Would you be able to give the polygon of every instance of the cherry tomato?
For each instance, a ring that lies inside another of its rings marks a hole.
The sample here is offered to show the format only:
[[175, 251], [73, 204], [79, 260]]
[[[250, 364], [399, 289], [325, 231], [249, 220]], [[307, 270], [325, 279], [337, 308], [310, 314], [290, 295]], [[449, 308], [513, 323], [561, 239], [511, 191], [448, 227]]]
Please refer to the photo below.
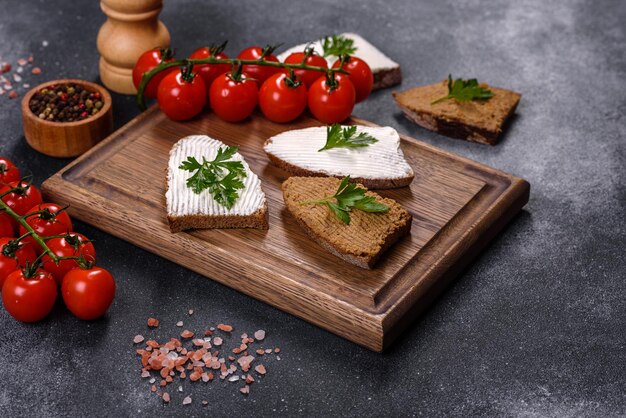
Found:
[[171, 120], [188, 120], [200, 113], [206, 104], [207, 97], [205, 85], [202, 78], [193, 74], [187, 75], [180, 71], [168, 74], [161, 82], [158, 89], [157, 100], [160, 108]]
[[285, 73], [279, 73], [273, 75], [264, 82], [259, 92], [259, 103], [261, 110], [267, 119], [276, 122], [283, 123], [291, 121], [298, 117], [305, 109], [307, 102], [307, 93], [304, 84], [296, 78], [295, 85]]
[[[248, 76], [257, 80], [259, 87], [267, 79], [274, 74], [281, 71], [281, 69], [276, 67], [253, 65], [244, 65], [243, 71], [248, 74]], [[243, 49], [236, 58], [250, 60], [256, 60], [260, 59], [263, 53], [263, 48], [257, 46], [254, 46]], [[266, 55], [264, 59], [271, 62], [279, 62], [278, 58], [273, 54], [271, 53]]]
[[112, 302], [114, 297], [116, 288], [114, 279], [108, 271], [102, 268], [94, 266], [88, 269], [78, 268], [69, 271], [64, 277], [61, 290], [64, 301], [69, 310], [78, 318], [84, 320], [92, 320], [100, 317], [105, 314]]
[[4, 157], [0, 156], [0, 184], [5, 184], [16, 181], [20, 181], [20, 170], [16, 167], [14, 163], [8, 159]]
[[[307, 56], [305, 52], [296, 52], [289, 55], [284, 62], [290, 64], [299, 64], [303, 63], [307, 65], [328, 68], [327, 60], [321, 56], [314, 53], [310, 54]], [[300, 78], [308, 89], [323, 73], [311, 70], [295, 69], [294, 72], [296, 76]]]
[[1, 288], [5, 280], [12, 272], [21, 268], [25, 267], [27, 262], [30, 263], [34, 262], [37, 256], [32, 247], [21, 242], [16, 241], [15, 238], [8, 237], [0, 238], [0, 288]]
[[331, 89], [324, 75], [313, 83], [308, 93], [308, 105], [315, 118], [324, 123], [329, 124], [337, 123], [346, 119], [351, 115], [355, 102], [355, 92], [354, 87], [346, 75], [339, 74], [335, 74], [335, 78], [337, 86]]
[[12, 219], [8, 214], [4, 213], [0, 213], [0, 237], [10, 237], [14, 235], [15, 233], [13, 226]]
[[[359, 58], [350, 56], [344, 64], [343, 69], [349, 72], [348, 77], [354, 86], [356, 94], [356, 104], [367, 98], [371, 92], [374, 79], [371, 69], [366, 62]], [[337, 60], [333, 65], [333, 68], [339, 68], [341, 64], [341, 60]]]
[[42, 198], [41, 193], [37, 187], [24, 181], [19, 182], [12, 182], [0, 188], [0, 195], [14, 188], [19, 188], [19, 189], [4, 196], [2, 199], [9, 207], [19, 215], [25, 215], [28, 211], [28, 210], [42, 202]]
[[[93, 244], [83, 235], [75, 232], [71, 232], [62, 238], [53, 238], [47, 241], [46, 244], [56, 256], [63, 257], [72, 257], [83, 256], [87, 262], [96, 262], [96, 253]], [[59, 286], [61, 285], [64, 277], [70, 270], [79, 266], [76, 260], [68, 259], [59, 261], [58, 265], [54, 263], [48, 255], [42, 257], [42, 266], [46, 271], [50, 272]]]
[[256, 106], [258, 98], [258, 90], [256, 82], [248, 78], [249, 76], [245, 73], [241, 73], [242, 79], [239, 81], [235, 81], [231, 73], [226, 73], [217, 77], [212, 84], [210, 90], [210, 101], [212, 109], [221, 119], [231, 122], [238, 122], [248, 117], [253, 111]]
[[[229, 64], [207, 64], [203, 65], [198, 65], [194, 66], [194, 70], [201, 76], [205, 84], [207, 97], [209, 95], [210, 87], [217, 76], [229, 71], [231, 67]], [[211, 57], [212, 55], [211, 49], [207, 47], [202, 47], [197, 49], [190, 55], [189, 59], [203, 59]], [[220, 59], [225, 59], [229, 58], [226, 54], [222, 52], [215, 53], [215, 58]]]
[[[173, 52], [168, 48], [154, 48], [143, 53], [138, 59], [133, 69], [132, 76], [134, 85], [138, 90], [143, 74], [151, 70], [163, 61], [168, 62], [173, 61]], [[156, 98], [159, 84], [169, 73], [179, 71], [175, 68], [170, 68], [172, 69], [165, 70], [155, 75], [149, 82], [144, 91], [145, 97], [152, 98]]]
[[23, 322], [35, 322], [44, 318], [49, 314], [53, 307], [57, 296], [57, 288], [53, 278], [49, 273], [40, 269], [31, 277], [26, 277], [24, 270], [16, 270], [8, 276], [2, 288], [2, 298], [5, 309], [16, 319]]
[[[62, 206], [54, 203], [41, 203], [28, 210], [28, 213], [41, 212], [36, 214], [30, 215], [25, 218], [28, 225], [30, 225], [39, 236], [44, 237], [66, 234], [72, 230], [72, 223], [69, 216]], [[38, 254], [42, 251], [41, 247], [30, 237], [25, 237], [22, 242], [31, 244]], [[22, 235], [27, 232], [25, 228], [20, 225], [18, 234]]]

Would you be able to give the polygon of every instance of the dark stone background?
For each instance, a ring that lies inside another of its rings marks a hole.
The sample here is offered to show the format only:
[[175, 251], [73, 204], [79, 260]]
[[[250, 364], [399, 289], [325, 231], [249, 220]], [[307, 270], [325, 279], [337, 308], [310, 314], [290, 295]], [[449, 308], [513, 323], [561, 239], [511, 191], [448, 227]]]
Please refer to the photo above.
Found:
[[[0, 415], [77, 416], [184, 415], [261, 415], [464, 416], [487, 415], [528, 416], [614, 416], [626, 414], [626, 371], [625, 150], [626, 4], [622, 1], [398, 1], [248, 1], [232, 2], [167, 0], [162, 16], [181, 55], [212, 41], [230, 40], [231, 54], [252, 43], [295, 43], [346, 30], [360, 33], [403, 65], [404, 88], [437, 81], [451, 74], [483, 80], [524, 93], [516, 117], [499, 145], [491, 147], [449, 139], [426, 131], [406, 121], [394, 105], [389, 90], [381, 91], [356, 108], [354, 114], [527, 179], [532, 184], [531, 199], [525, 210], [430, 309], [383, 355], [371, 352], [79, 222], [76, 228], [96, 241], [100, 260], [117, 278], [118, 294], [107, 318], [89, 324], [75, 319], [61, 305], [42, 323], [29, 326], [15, 322], [0, 308]], [[136, 333], [166, 338], [180, 331], [172, 324], [183, 318], [191, 329], [203, 330], [205, 324], [225, 321], [240, 331], [268, 330], [267, 342], [282, 347], [282, 360], [268, 362], [268, 375], [243, 398], [233, 384], [184, 385], [195, 401], [190, 407], [181, 406], [182, 394], [175, 394], [172, 405], [164, 407], [140, 378], [131, 340]], [[0, 56], [13, 62], [31, 51], [44, 74], [24, 77], [30, 83], [65, 77], [98, 79], [96, 34], [104, 19], [96, 2], [0, 0]], [[0, 150], [41, 182], [70, 161], [44, 157], [29, 148], [23, 140], [18, 101], [0, 95]], [[113, 96], [117, 128], [138, 114], [132, 97]], [[146, 332], [145, 321], [152, 314], [164, 323], [156, 332]], [[208, 399], [212, 406], [201, 408], [199, 400]], [[189, 307], [197, 312], [187, 319]]]

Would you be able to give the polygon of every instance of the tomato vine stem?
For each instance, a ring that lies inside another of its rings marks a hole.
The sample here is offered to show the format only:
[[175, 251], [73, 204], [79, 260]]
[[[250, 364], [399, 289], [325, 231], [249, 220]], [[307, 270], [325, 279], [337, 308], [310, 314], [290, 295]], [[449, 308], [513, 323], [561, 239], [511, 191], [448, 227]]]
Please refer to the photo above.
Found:
[[[43, 249], [43, 253], [36, 260], [37, 264], [40, 262], [43, 255], [48, 255], [55, 264], [58, 264], [61, 260], [70, 259], [77, 259], [78, 257], [69, 256], [67, 257], [61, 257], [56, 255], [47, 245], [45, 241], [45, 237], [41, 237], [26, 221], [26, 218], [34, 213], [29, 213], [23, 216], [19, 215], [14, 211], [0, 198], [0, 213], [4, 212], [16, 220], [27, 232], [14, 240], [19, 242], [25, 238], [30, 236]], [[13, 188], [3, 195], [16, 191], [19, 188]]]
[[303, 62], [298, 64], [292, 64], [270, 61], [264, 59], [252, 60], [233, 58], [235, 59], [227, 58], [223, 59], [211, 57], [200, 59], [185, 59], [166, 62], [162, 62], [151, 70], [143, 74], [136, 97], [137, 103], [139, 107], [142, 111], [146, 109], [144, 94], [145, 89], [150, 80], [157, 74], [170, 68], [190, 65], [217, 64], [224, 64], [240, 66], [251, 65], [256, 65], [273, 67], [277, 68], [311, 70], [326, 73], [339, 73], [348, 74], [348, 72], [342, 68], [333, 68], [329, 69], [323, 67], [307, 65]]

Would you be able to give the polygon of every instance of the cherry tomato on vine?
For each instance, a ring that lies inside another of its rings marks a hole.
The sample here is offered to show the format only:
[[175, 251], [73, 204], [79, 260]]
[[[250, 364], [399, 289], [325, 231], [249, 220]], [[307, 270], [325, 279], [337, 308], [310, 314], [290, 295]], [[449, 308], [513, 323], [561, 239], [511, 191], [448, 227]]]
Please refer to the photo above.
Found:
[[0, 237], [12, 237], [15, 233], [11, 219], [12, 219], [8, 214], [4, 213], [0, 213]]
[[[163, 61], [168, 62], [173, 61], [173, 51], [168, 48], [154, 48], [143, 53], [136, 62], [132, 72], [133, 84], [138, 90], [143, 74], [151, 70]], [[159, 84], [169, 73], [179, 71], [175, 68], [170, 68], [172, 69], [165, 70], [155, 75], [149, 82], [144, 91], [144, 96], [150, 98], [156, 98]]]
[[335, 79], [336, 87], [331, 88], [326, 76], [321, 77], [313, 83], [308, 93], [308, 106], [315, 118], [324, 123], [329, 124], [337, 123], [346, 119], [351, 115], [355, 102], [355, 90], [353, 85], [349, 79], [344, 74], [335, 74]]
[[[328, 65], [326, 59], [319, 55], [312, 53], [308, 55], [304, 52], [296, 52], [289, 55], [284, 62], [290, 64], [299, 64], [303, 63], [310, 66], [314, 66], [328, 68]], [[294, 69], [295, 75], [301, 79], [305, 85], [307, 89], [322, 75], [325, 74], [318, 71], [298, 69]]]
[[0, 238], [0, 289], [4, 282], [9, 275], [16, 270], [25, 267], [26, 263], [30, 263], [34, 262], [37, 256], [32, 247], [21, 242], [16, 241], [15, 238], [9, 237]]
[[[25, 218], [28, 225], [41, 237], [66, 234], [72, 230], [72, 223], [69, 216], [62, 206], [54, 203], [42, 203], [29, 209], [27, 213], [36, 213]], [[32, 246], [36, 253], [40, 254], [43, 250], [37, 242], [30, 236], [21, 241]], [[19, 227], [19, 235], [24, 235], [27, 231], [21, 224]]]
[[[259, 87], [267, 79], [274, 74], [282, 70], [279, 68], [269, 66], [249, 65], [244, 65], [243, 69], [248, 76], [257, 80]], [[238, 59], [255, 60], [260, 59], [265, 49], [258, 46], [253, 46], [245, 49], [240, 52], [237, 57]], [[271, 52], [264, 57], [265, 61], [274, 62], [279, 62], [278, 58]]]
[[11, 182], [1, 188], [0, 189], [0, 195], [14, 188], [19, 189], [6, 195], [2, 199], [9, 207], [19, 215], [25, 215], [29, 209], [42, 202], [42, 198], [41, 193], [37, 187], [25, 181]]
[[[374, 79], [371, 69], [366, 62], [359, 58], [350, 56], [347, 59], [344, 64], [343, 69], [349, 72], [348, 77], [354, 86], [356, 95], [356, 104], [367, 98], [371, 92]], [[339, 68], [341, 64], [341, 60], [338, 60], [333, 64], [333, 68]]]
[[157, 100], [160, 108], [171, 120], [188, 120], [200, 113], [206, 104], [207, 99], [206, 88], [202, 78], [186, 70], [169, 73], [161, 82], [158, 89]]
[[[94, 246], [84, 235], [75, 232], [71, 232], [64, 237], [60, 238], [53, 238], [46, 241], [46, 244], [55, 255], [61, 257], [75, 257], [82, 256], [88, 262], [96, 262], [96, 252]], [[42, 268], [51, 273], [57, 284], [61, 285], [64, 277], [70, 270], [79, 267], [78, 261], [70, 259], [60, 260], [57, 266], [48, 255], [44, 255], [42, 259]]]
[[256, 106], [258, 99], [258, 90], [256, 82], [249, 78], [248, 73], [241, 73], [241, 80], [235, 80], [236, 77], [230, 73], [226, 73], [217, 77], [212, 84], [210, 90], [210, 102], [212, 110], [222, 119], [231, 122], [237, 122], [243, 120], [251, 114]]
[[0, 156], [0, 184], [5, 184], [16, 181], [20, 181], [20, 170], [16, 167], [14, 163], [7, 158]]
[[53, 278], [49, 273], [43, 270], [39, 269], [31, 275], [23, 270], [16, 270], [7, 277], [2, 288], [2, 299], [5, 309], [16, 319], [22, 322], [35, 322], [44, 318], [49, 314], [53, 307], [57, 296], [57, 288]]
[[69, 310], [78, 318], [84, 320], [92, 320], [100, 317], [104, 315], [113, 301], [116, 287], [115, 282], [111, 274], [106, 270], [100, 267], [93, 266], [86, 269], [80, 268], [76, 268], [69, 271], [63, 279], [61, 291], [64, 301]]
[[298, 117], [304, 110], [307, 104], [307, 94], [305, 86], [297, 77], [295, 81], [290, 79], [289, 76], [283, 73], [279, 73], [273, 75], [264, 82], [259, 92], [259, 105], [266, 118], [274, 122], [283, 123], [291, 121]]
[[[194, 66], [194, 69], [200, 77], [201, 76], [205, 84], [207, 97], [209, 95], [210, 87], [213, 81], [220, 75], [230, 70], [231, 66], [228, 64], [205, 64], [203, 65], [198, 65]], [[197, 49], [190, 55], [189, 59], [205, 59], [212, 56], [212, 50], [208, 47], [202, 47]], [[228, 55], [222, 52], [216, 52], [215, 58], [220, 59], [229, 59]]]

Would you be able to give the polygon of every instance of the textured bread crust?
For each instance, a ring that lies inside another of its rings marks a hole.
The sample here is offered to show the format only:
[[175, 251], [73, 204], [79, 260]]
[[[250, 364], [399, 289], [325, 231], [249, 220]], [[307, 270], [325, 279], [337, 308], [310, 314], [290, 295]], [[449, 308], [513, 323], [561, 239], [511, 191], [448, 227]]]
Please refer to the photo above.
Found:
[[447, 80], [443, 82], [427, 86], [418, 87], [401, 92], [392, 92], [396, 102], [407, 118], [420, 126], [447, 136], [485, 144], [492, 145], [496, 143], [508, 118], [513, 114], [521, 98], [520, 94], [512, 91], [492, 87], [488, 87], [494, 92], [494, 96], [488, 100], [459, 103], [452, 99], [432, 105], [431, 102], [447, 94]]
[[[414, 175], [406, 177], [393, 179], [371, 179], [358, 177], [350, 178], [354, 182], [359, 183], [369, 189], [390, 189], [408, 186], [414, 178]], [[327, 173], [312, 171], [292, 164], [278, 157], [271, 153], [266, 151], [267, 156], [274, 165], [295, 176], [310, 177], [329, 177]], [[266, 145], [271, 142], [271, 138], [266, 141]], [[340, 179], [345, 176], [332, 176]]]
[[[366, 213], [355, 210], [351, 212], [352, 221], [350, 225], [346, 225], [329, 213], [325, 206], [317, 205], [300, 205], [304, 198], [317, 198], [338, 187], [340, 181], [331, 177], [291, 177], [284, 182], [282, 186], [284, 201], [288, 210], [311, 238], [326, 250], [347, 262], [358, 266], [362, 268], [371, 269], [387, 249], [401, 238], [410, 233], [412, 218], [410, 214], [396, 202], [391, 199], [383, 198], [372, 192], [367, 192], [366, 195], [375, 196], [379, 202], [387, 205], [391, 208], [388, 214], [378, 214]], [[376, 237], [382, 239], [379, 245], [360, 246], [355, 238], [350, 240], [346, 237], [360, 236], [367, 233], [376, 226], [366, 222], [360, 224], [356, 218], [363, 220], [368, 217], [387, 217], [386, 229], [383, 236]], [[328, 235], [321, 234], [314, 229], [323, 230], [330, 227], [333, 232], [345, 227], [346, 238], [339, 242], [332, 242]], [[318, 221], [320, 217], [315, 217], [312, 211], [324, 212], [325, 216], [321, 218], [325, 223], [328, 218], [332, 224], [317, 224], [318, 228], [313, 227], [308, 223]], [[311, 192], [306, 196], [302, 193], [303, 189]]]
[[380, 70], [373, 73], [374, 79], [372, 90], [373, 91], [390, 87], [400, 84], [402, 80], [401, 68], [399, 66], [388, 70]]
[[247, 228], [267, 230], [269, 226], [267, 201], [263, 207], [251, 214], [246, 216], [238, 215], [196, 215], [176, 216], [168, 215], [168, 221], [171, 232], [178, 232], [190, 229], [230, 229]]

